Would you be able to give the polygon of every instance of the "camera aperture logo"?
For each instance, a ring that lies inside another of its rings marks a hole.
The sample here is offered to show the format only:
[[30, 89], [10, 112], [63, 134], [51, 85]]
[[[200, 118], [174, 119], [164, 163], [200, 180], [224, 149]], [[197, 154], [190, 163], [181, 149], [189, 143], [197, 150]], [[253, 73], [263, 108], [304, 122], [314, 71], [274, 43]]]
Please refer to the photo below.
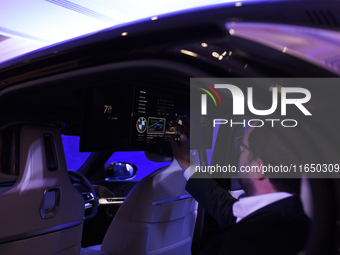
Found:
[[[287, 116], [287, 105], [294, 105], [306, 116], [311, 116], [312, 114], [308, 111], [304, 105], [306, 103], [311, 100], [311, 94], [309, 90], [299, 87], [281, 87], [280, 93], [281, 99], [281, 116]], [[222, 101], [216, 89], [228, 89], [232, 95], [233, 103], [233, 115], [239, 116], [241, 115], [245, 115], [245, 97], [243, 91], [235, 85], [231, 84], [214, 84], [214, 88], [208, 84], [199, 83], [204, 85], [212, 91], [217, 97], [222, 107]], [[251, 127], [262, 127], [268, 121], [271, 125], [273, 128], [276, 122], [280, 122], [283, 127], [294, 127], [298, 125], [297, 120], [293, 119], [256, 119], [244, 120], [241, 122], [233, 122], [233, 119], [228, 120], [223, 118], [213, 119], [213, 127], [230, 123], [230, 126], [242, 124], [245, 128], [246, 124]], [[272, 114], [277, 110], [279, 93], [277, 87], [271, 87], [272, 106], [268, 109], [262, 110], [254, 108], [253, 99], [253, 87], [247, 87], [247, 106], [249, 111], [253, 114], [259, 116], [266, 116]], [[198, 88], [207, 93], [205, 94], [201, 94], [201, 115], [207, 115], [207, 98], [207, 94], [210, 96], [214, 102], [215, 106], [217, 106], [216, 100], [210, 91], [204, 88]], [[304, 97], [298, 98], [286, 98], [289, 93], [301, 94]]]
[[[208, 93], [206, 94], [202, 94], [201, 97], [201, 114], [206, 116], [207, 112], [207, 94], [213, 99], [214, 103], [216, 107], [217, 105], [216, 101], [214, 97], [211, 93], [211, 92], [206, 89], [199, 87], [199, 89], [203, 90], [204, 92]], [[214, 88], [207, 84], [200, 83], [202, 84], [212, 91], [217, 97], [219, 101], [221, 106], [222, 106], [222, 102], [220, 97], [219, 95]]]

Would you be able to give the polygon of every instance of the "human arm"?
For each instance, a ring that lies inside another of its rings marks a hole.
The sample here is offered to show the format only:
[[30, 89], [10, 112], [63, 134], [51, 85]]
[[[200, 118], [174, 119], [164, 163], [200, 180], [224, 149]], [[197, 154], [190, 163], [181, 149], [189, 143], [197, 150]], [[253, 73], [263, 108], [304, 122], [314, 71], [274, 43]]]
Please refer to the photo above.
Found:
[[[211, 178], [195, 178], [195, 173], [192, 177], [188, 178], [186, 189], [199, 203], [202, 206], [207, 210], [220, 225], [223, 229], [224, 228], [229, 225], [231, 220], [232, 205], [237, 199], [233, 198], [228, 191], [221, 186], [214, 180]], [[183, 126], [176, 123], [172, 124], [180, 131], [180, 140], [179, 142], [172, 140], [171, 143], [174, 156], [183, 170], [188, 170], [188, 168], [194, 166], [190, 159], [190, 143], [189, 139], [190, 135], [190, 128], [188, 123], [184, 120], [182, 120]]]
[[214, 180], [210, 178], [195, 178], [194, 176], [187, 181], [186, 189], [195, 199], [219, 224], [223, 228], [224, 228], [231, 224], [232, 218], [232, 207], [233, 203], [237, 201], [231, 194]]

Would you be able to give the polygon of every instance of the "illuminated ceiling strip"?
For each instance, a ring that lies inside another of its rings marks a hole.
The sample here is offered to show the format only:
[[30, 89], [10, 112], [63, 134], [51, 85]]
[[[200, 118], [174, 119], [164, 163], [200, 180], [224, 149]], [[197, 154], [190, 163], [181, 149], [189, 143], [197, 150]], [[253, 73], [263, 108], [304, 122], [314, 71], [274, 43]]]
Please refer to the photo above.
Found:
[[10, 37], [6, 36], [0, 34], [0, 42], [4, 41], [8, 39], [10, 39]]
[[52, 44], [53, 42], [46, 40], [42, 38], [37, 37], [27, 34], [19, 32], [9, 29], [2, 27], [0, 27], [0, 34], [1, 32], [10, 37], [12, 35], [31, 40], [42, 43], [48, 44]]
[[44, 0], [46, 1], [60, 6], [65, 8], [76, 12], [87, 16], [104, 22], [110, 24], [114, 25], [121, 22], [108, 16], [102, 14], [82, 6], [74, 3], [67, 0]]

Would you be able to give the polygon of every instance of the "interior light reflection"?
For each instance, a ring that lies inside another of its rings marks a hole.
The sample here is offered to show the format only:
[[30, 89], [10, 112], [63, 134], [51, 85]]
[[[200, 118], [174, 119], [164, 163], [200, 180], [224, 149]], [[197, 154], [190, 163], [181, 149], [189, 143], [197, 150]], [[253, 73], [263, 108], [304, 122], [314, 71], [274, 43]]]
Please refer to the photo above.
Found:
[[212, 52], [212, 56], [216, 58], [219, 58], [220, 55], [216, 52]]
[[181, 53], [191, 56], [196, 57], [198, 56], [198, 54], [187, 50], [181, 49], [181, 51], [180, 49]]

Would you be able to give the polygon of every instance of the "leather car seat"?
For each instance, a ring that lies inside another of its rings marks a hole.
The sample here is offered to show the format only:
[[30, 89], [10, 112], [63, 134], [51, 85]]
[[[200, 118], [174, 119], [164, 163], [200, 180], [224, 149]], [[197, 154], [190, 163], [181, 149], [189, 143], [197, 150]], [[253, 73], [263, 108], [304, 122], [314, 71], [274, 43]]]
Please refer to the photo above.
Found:
[[171, 165], [162, 168], [150, 174], [138, 182], [130, 192], [115, 216], [105, 236], [99, 251], [91, 250], [91, 247], [82, 249], [82, 254], [104, 254], [127, 255], [154, 255], [158, 254], [167, 255], [187, 255], [191, 254], [191, 248], [193, 232], [195, 224], [197, 212], [197, 203], [185, 190], [186, 181], [183, 175], [183, 171], [175, 159]]
[[0, 222], [2, 231], [0, 231], [0, 254], [22, 254], [47, 255], [52, 254], [67, 255], [80, 253], [82, 231], [84, 216], [84, 200], [80, 193], [72, 186], [69, 178], [60, 134], [58, 130], [53, 127], [42, 125], [28, 124], [22, 126], [18, 134], [19, 142], [19, 170], [17, 180], [14, 185], [0, 192]]

